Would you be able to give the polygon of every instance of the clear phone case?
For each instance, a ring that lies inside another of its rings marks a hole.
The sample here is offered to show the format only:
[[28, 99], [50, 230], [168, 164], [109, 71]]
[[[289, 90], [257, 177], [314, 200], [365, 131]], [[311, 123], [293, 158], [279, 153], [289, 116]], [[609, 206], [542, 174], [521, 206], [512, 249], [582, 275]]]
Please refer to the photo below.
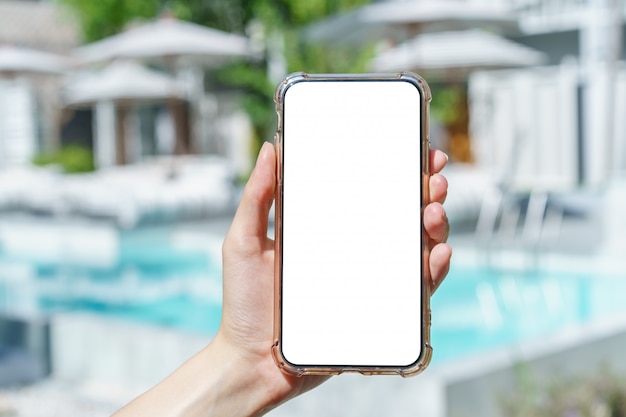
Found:
[[277, 181], [275, 207], [275, 299], [273, 356], [276, 363], [284, 373], [295, 376], [314, 375], [336, 375], [346, 372], [360, 373], [366, 375], [398, 375], [406, 377], [418, 374], [426, 368], [432, 358], [432, 347], [430, 343], [430, 328], [431, 322], [430, 299], [431, 295], [428, 240], [422, 226], [422, 251], [423, 255], [421, 284], [422, 344], [420, 357], [413, 363], [407, 366], [341, 366], [295, 365], [286, 360], [281, 350], [282, 280], [282, 199], [283, 193], [282, 184], [283, 162], [283, 117], [285, 92], [293, 85], [300, 82], [319, 81], [344, 81], [359, 80], [392, 81], [397, 80], [411, 83], [421, 92], [421, 129], [422, 201], [422, 212], [427, 203], [429, 176], [428, 158], [429, 148], [429, 104], [431, 100], [431, 92], [425, 80], [419, 75], [409, 72], [390, 74], [318, 74], [296, 73], [288, 75], [277, 87], [274, 98], [278, 120], [274, 141], [277, 154]]

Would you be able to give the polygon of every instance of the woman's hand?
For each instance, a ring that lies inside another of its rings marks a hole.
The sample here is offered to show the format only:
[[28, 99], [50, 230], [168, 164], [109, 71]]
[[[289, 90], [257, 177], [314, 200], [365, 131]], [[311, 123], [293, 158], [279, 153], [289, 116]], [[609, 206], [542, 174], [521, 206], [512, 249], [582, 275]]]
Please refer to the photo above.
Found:
[[[262, 374], [258, 376], [268, 391], [268, 402], [265, 406], [273, 407], [318, 385], [328, 378], [317, 376], [291, 377], [281, 372], [274, 362], [270, 350], [273, 340], [274, 286], [274, 241], [267, 237], [268, 214], [274, 198], [275, 187], [276, 155], [273, 145], [266, 143], [262, 148], [255, 168], [245, 188], [241, 202], [223, 247], [224, 273], [224, 298], [222, 323], [219, 333], [223, 340]], [[442, 151], [432, 150], [430, 156], [431, 175], [430, 180], [430, 203], [424, 211], [424, 225], [431, 244], [430, 265], [433, 292], [440, 284], [448, 272], [452, 249], [445, 242], [448, 236], [449, 226], [442, 204], [446, 198], [447, 180], [439, 173], [447, 163], [447, 157]]]

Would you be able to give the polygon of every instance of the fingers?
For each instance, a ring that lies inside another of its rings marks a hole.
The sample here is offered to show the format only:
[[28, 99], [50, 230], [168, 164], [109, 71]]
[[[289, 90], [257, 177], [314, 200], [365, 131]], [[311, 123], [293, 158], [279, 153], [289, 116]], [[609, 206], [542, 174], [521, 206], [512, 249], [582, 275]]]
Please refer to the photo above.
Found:
[[439, 174], [434, 174], [430, 176], [429, 181], [430, 202], [437, 202], [443, 204], [445, 200], [447, 195], [448, 185], [447, 179], [443, 175]]
[[448, 272], [450, 266], [450, 262], [452, 254], [452, 250], [451, 246], [445, 243], [440, 243], [431, 248], [429, 260], [430, 266], [429, 264], [432, 282], [431, 293], [433, 293], [437, 289], [444, 279]]
[[429, 161], [430, 173], [434, 174], [438, 173], [444, 168], [448, 161], [448, 156], [443, 152], [437, 149], [430, 149], [429, 157]]
[[430, 196], [430, 202], [437, 202], [442, 203], [446, 200], [448, 184], [446, 178], [439, 173], [446, 165], [448, 161], [447, 155], [442, 151], [435, 149], [430, 149], [429, 159], [431, 175], [429, 184]]
[[424, 211], [424, 227], [431, 240], [437, 243], [441, 243], [447, 240], [449, 232], [449, 223], [443, 206], [439, 202], [434, 202], [427, 206]]
[[242, 243], [265, 244], [268, 225], [268, 215], [274, 198], [275, 184], [275, 178], [276, 156], [274, 147], [269, 143], [264, 143], [259, 153], [255, 167], [244, 189], [242, 197], [226, 240], [225, 245], [236, 236]]
[[452, 252], [451, 246], [446, 243], [449, 233], [449, 223], [444, 209], [442, 205], [445, 200], [447, 195], [448, 183], [446, 178], [438, 173], [444, 168], [448, 161], [447, 155], [442, 151], [435, 149], [430, 149], [429, 159], [431, 176], [429, 180], [430, 204], [425, 208], [424, 215], [424, 227], [432, 243], [430, 252], [429, 265], [432, 280], [431, 285], [432, 293], [436, 290], [442, 282], [447, 274], [449, 269]]

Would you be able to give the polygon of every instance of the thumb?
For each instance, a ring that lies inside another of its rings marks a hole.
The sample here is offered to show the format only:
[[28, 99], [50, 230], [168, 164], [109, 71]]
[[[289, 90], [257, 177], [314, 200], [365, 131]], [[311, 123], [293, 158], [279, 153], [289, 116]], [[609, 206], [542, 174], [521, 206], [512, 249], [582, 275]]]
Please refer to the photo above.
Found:
[[255, 167], [244, 189], [243, 194], [228, 235], [235, 236], [239, 239], [248, 240], [252, 238], [265, 245], [268, 226], [268, 216], [274, 197], [276, 177], [276, 155], [275, 150], [272, 144], [265, 142], [259, 153]]

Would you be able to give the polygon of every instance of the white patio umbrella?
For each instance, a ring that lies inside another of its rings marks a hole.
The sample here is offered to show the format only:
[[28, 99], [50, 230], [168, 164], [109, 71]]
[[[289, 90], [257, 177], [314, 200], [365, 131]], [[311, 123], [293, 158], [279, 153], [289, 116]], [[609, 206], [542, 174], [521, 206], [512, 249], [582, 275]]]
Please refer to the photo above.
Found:
[[16, 46], [0, 46], [0, 75], [7, 75], [11, 76], [19, 74], [61, 74], [69, 67], [70, 63], [69, 59], [59, 55]]
[[251, 53], [250, 43], [246, 37], [183, 21], [170, 17], [164, 17], [154, 21], [134, 28], [121, 33], [76, 49], [76, 56], [82, 63], [89, 63], [105, 61], [117, 58], [153, 58], [191, 56], [208, 59], [213, 63], [217, 63], [227, 58], [240, 57], [249, 57]]
[[[410, 41], [383, 52], [374, 58], [371, 64], [372, 71], [391, 72], [405, 70], [412, 70], [421, 74], [430, 82], [436, 81], [454, 84], [458, 83], [466, 101], [466, 87], [463, 83], [471, 72], [475, 70], [520, 67], [540, 64], [546, 60], [546, 56], [541, 52], [516, 43], [497, 35], [479, 30], [424, 33]], [[457, 122], [446, 127], [450, 140], [456, 140], [456, 149], [465, 149], [458, 144], [465, 138], [469, 139], [467, 121], [463, 115], [467, 111], [465, 105], [456, 110], [459, 117]], [[456, 155], [464, 160], [469, 154], [465, 153]]]
[[[97, 73], [78, 74], [68, 79], [62, 91], [62, 99], [67, 106], [78, 107], [95, 105], [95, 126], [96, 130], [95, 141], [96, 160], [99, 167], [103, 167], [117, 163], [127, 163], [126, 121], [130, 104], [160, 102], [168, 103], [173, 110], [180, 108], [184, 99], [184, 89], [173, 77], [158, 71], [149, 69], [135, 62], [127, 61], [117, 61]], [[116, 125], [116, 132], [110, 129]]]
[[122, 102], [126, 101], [139, 102], [162, 101], [169, 99], [184, 99], [184, 92], [182, 86], [172, 77], [158, 71], [149, 69], [137, 63], [126, 61], [119, 61], [111, 64], [101, 71], [75, 75], [66, 82], [62, 92], [63, 101], [66, 105], [75, 106], [88, 105], [104, 101]]
[[[173, 74], [176, 61], [182, 58], [193, 58], [194, 62], [207, 66], [219, 65], [229, 58], [238, 58], [251, 57], [253, 53], [250, 43], [246, 37], [221, 31], [192, 23], [178, 20], [170, 16], [164, 16], [152, 22], [144, 24], [119, 34], [77, 49], [75, 53], [79, 61], [86, 64], [112, 60], [118, 58], [127, 58], [161, 60], [166, 66], [169, 72]], [[182, 115], [171, 105], [170, 112], [174, 122], [176, 142], [175, 153], [185, 153], [191, 145], [185, 141], [187, 135], [183, 126]], [[195, 94], [196, 98], [190, 101], [197, 107], [197, 92], [204, 90], [202, 77], [196, 74], [192, 79], [193, 86], [188, 89], [189, 93]]]
[[479, 26], [513, 30], [517, 30], [517, 21], [512, 13], [502, 5], [488, 4], [473, 1], [451, 0], [387, 0], [357, 8], [314, 23], [305, 29], [305, 35], [310, 41], [339, 42], [347, 44], [362, 44], [381, 39], [391, 39], [397, 41], [403, 41], [425, 32], [467, 29]]
[[[56, 97], [46, 95], [47, 86], [54, 85], [54, 81], [41, 83], [39, 77], [55, 77], [61, 75], [71, 64], [70, 60], [62, 56], [23, 47], [10, 45], [0, 45], [0, 149], [2, 149], [0, 160], [3, 164], [10, 161], [14, 163], [27, 163], [38, 152], [40, 139], [45, 143], [57, 136], [53, 134], [42, 138], [36, 126], [55, 126], [58, 108], [55, 101]], [[40, 111], [36, 116], [34, 110], [36, 103], [40, 106]], [[2, 82], [3, 78], [15, 81], [8, 84]]]
[[412, 70], [418, 72], [423, 75], [441, 79], [457, 78], [466, 76], [469, 71], [480, 69], [492, 69], [517, 67], [537, 65], [543, 63], [547, 58], [544, 53], [514, 42], [500, 36], [480, 30], [466, 30], [423, 34], [398, 46], [385, 51], [376, 56], [371, 65], [373, 71], [389, 71]]

